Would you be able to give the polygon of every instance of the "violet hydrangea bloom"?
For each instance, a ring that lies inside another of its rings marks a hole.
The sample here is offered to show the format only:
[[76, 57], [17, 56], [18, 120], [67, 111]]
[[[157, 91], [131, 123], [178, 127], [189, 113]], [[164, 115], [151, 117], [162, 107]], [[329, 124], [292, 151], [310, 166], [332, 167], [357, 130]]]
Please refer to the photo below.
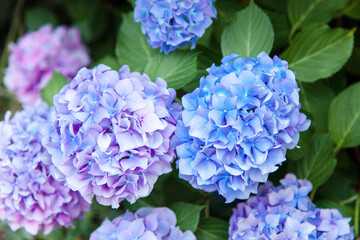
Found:
[[80, 68], [89, 65], [90, 59], [84, 45], [82, 44], [79, 30], [75, 28], [68, 28], [64, 26], [60, 26], [53, 30], [49, 24], [42, 27], [37, 31], [28, 33], [24, 35], [14, 44], [10, 45], [9, 65], [4, 78], [4, 83], [10, 91], [14, 92], [21, 103], [29, 105], [34, 105], [37, 100], [40, 99], [40, 90], [45, 87], [51, 78], [54, 71], [61, 73], [69, 79], [72, 79]]
[[239, 203], [234, 211], [230, 221], [229, 236], [229, 240], [248, 240], [252, 239], [279, 240], [297, 239], [302, 240], [312, 239], [335, 240], [354, 240], [353, 228], [349, 226], [350, 218], [344, 218], [337, 209], [326, 209], [316, 208], [307, 195], [312, 189], [312, 184], [306, 180], [297, 180], [294, 174], [287, 174], [285, 178], [280, 181], [281, 185], [275, 188], [270, 181], [259, 188], [259, 192], [257, 196], [251, 197], [244, 203]]
[[155, 208], [144, 207], [137, 210], [136, 213], [127, 212], [111, 221], [105, 219], [101, 226], [92, 233], [89, 240], [100, 240], [104, 239], [113, 240], [131, 240], [135, 239], [142, 240], [194, 240], [196, 239], [193, 233], [189, 230], [182, 232], [179, 227], [176, 226], [176, 217], [173, 211], [165, 207]]
[[166, 54], [178, 48], [178, 47], [192, 44], [193, 49], [198, 38], [199, 38], [204, 34], [206, 29], [212, 24], [212, 18], [216, 18], [216, 10], [213, 4], [214, 0], [200, 0], [196, 1], [182, 0], [136, 0], [135, 3], [134, 17], [136, 22], [141, 22], [141, 27], [142, 31], [147, 37], [149, 44], [154, 48], [160, 48]]
[[277, 57], [271, 58], [263, 51], [257, 57], [241, 58], [235, 54], [224, 57], [220, 66], [213, 65], [208, 69], [209, 75], [200, 79], [200, 87], [182, 98], [183, 109], [172, 143], [178, 157], [177, 166], [179, 170], [180, 177], [190, 182], [193, 187], [209, 192], [216, 190], [230, 202], [237, 198], [242, 199], [248, 198], [250, 193], [256, 193], [258, 184], [267, 180], [268, 174], [274, 172], [285, 159], [286, 150], [295, 147], [299, 139], [299, 132], [308, 129], [310, 122], [304, 114], [300, 113], [299, 92], [294, 73], [288, 69], [288, 64]]
[[44, 144], [52, 156], [52, 161], [57, 170], [52, 173], [58, 179], [65, 179], [68, 186], [75, 191], [79, 191], [86, 200], [90, 203], [94, 195], [99, 203], [117, 208], [122, 200], [126, 199], [133, 204], [138, 198], [148, 196], [158, 176], [171, 171], [171, 163], [176, 156], [170, 145], [170, 140], [176, 128], [176, 118], [181, 109], [180, 104], [172, 103], [176, 94], [175, 89], [168, 89], [165, 81], [159, 77], [154, 84], [146, 74], [130, 72], [129, 67], [125, 65], [117, 72], [104, 65], [99, 65], [93, 69], [82, 68], [72, 81], [63, 88], [60, 93], [54, 96], [54, 110], [52, 114], [52, 123], [48, 138], [44, 138]]
[[28, 107], [22, 111], [16, 113], [10, 120], [10, 112], [6, 112], [5, 121], [0, 122], [0, 220], [6, 220], [13, 231], [24, 227], [26, 231], [33, 235], [43, 230], [44, 234], [47, 234], [57, 227], [62, 226], [73, 226], [73, 220], [82, 217], [84, 211], [88, 211], [90, 206], [78, 193], [65, 186], [63, 182], [56, 181], [50, 174], [49, 165], [50, 161], [49, 156], [45, 149], [42, 145], [40, 140], [42, 136], [40, 129], [47, 124], [49, 110], [45, 103], [38, 102], [34, 108]]

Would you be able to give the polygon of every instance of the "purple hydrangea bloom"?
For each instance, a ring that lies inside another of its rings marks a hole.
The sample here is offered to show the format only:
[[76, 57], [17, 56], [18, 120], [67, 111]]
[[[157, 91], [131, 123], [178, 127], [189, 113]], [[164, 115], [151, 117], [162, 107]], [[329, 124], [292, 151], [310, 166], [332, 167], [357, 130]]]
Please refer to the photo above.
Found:
[[229, 236], [229, 240], [241, 240], [253, 239], [276, 240], [285, 240], [294, 239], [305, 240], [310, 239], [337, 240], [354, 240], [353, 228], [349, 227], [350, 218], [344, 218], [337, 209], [324, 209], [316, 208], [307, 195], [312, 189], [312, 184], [306, 180], [297, 180], [294, 174], [287, 174], [285, 178], [280, 181], [281, 185], [275, 188], [270, 181], [259, 188], [259, 192], [257, 196], [251, 197], [244, 203], [239, 203], [234, 211], [230, 221]]
[[16, 113], [12, 119], [10, 119], [10, 112], [6, 112], [5, 121], [0, 122], [0, 220], [7, 220], [10, 227], [14, 231], [22, 227], [31, 234], [35, 234], [43, 230], [44, 234], [47, 234], [57, 227], [62, 226], [73, 226], [73, 220], [82, 217], [84, 211], [88, 211], [90, 206], [78, 193], [65, 186], [63, 182], [56, 181], [50, 174], [50, 157], [41, 143], [42, 134], [40, 130], [48, 121], [48, 114], [49, 110], [45, 103], [38, 102], [34, 108], [30, 107], [26, 107], [23, 111]]
[[49, 24], [42, 27], [37, 31], [28, 33], [21, 37], [16, 44], [10, 44], [10, 51], [9, 64], [4, 79], [4, 83], [10, 91], [14, 92], [21, 103], [29, 105], [34, 105], [37, 100], [40, 99], [40, 90], [45, 87], [51, 78], [54, 71], [61, 73], [69, 79], [72, 79], [80, 68], [88, 65], [90, 61], [88, 54], [84, 45], [82, 44], [79, 30], [75, 28], [68, 28], [64, 26], [60, 26], [53, 30]]
[[294, 73], [288, 69], [288, 64], [277, 57], [271, 58], [263, 51], [257, 57], [241, 58], [235, 54], [224, 57], [219, 67], [213, 65], [208, 69], [209, 75], [200, 79], [200, 87], [182, 98], [183, 109], [172, 143], [178, 156], [177, 166], [180, 173], [180, 177], [190, 182], [193, 187], [209, 192], [216, 190], [226, 198], [226, 202], [230, 202], [237, 198], [242, 199], [248, 198], [250, 193], [256, 193], [258, 184], [267, 180], [268, 174], [274, 172], [285, 159], [286, 150], [295, 147], [299, 139], [299, 132], [307, 129], [310, 124], [305, 115], [300, 113], [299, 92]]
[[155, 208], [144, 207], [137, 210], [136, 213], [127, 212], [111, 221], [105, 219], [101, 226], [92, 233], [89, 240], [101, 240], [105, 239], [112, 240], [131, 240], [135, 239], [144, 240], [194, 240], [196, 239], [193, 233], [189, 230], [182, 232], [179, 227], [176, 226], [176, 217], [173, 211], [165, 207]]
[[172, 171], [171, 164], [175, 157], [175, 153], [170, 146], [170, 140], [176, 128], [176, 119], [181, 109], [180, 104], [172, 103], [176, 94], [175, 89], [168, 89], [165, 81], [161, 78], [157, 78], [154, 84], [146, 74], [130, 72], [129, 67], [125, 65], [117, 72], [104, 65], [100, 65], [92, 69], [82, 68], [72, 81], [63, 88], [60, 93], [54, 96], [54, 110], [52, 114], [52, 123], [48, 138], [44, 138], [44, 144], [52, 156], [52, 161], [56, 168], [53, 173], [56, 178], [65, 180], [70, 188], [81, 193], [86, 200], [90, 203], [94, 195], [99, 203], [117, 208], [122, 200], [126, 199], [133, 204], [138, 198], [148, 196], [159, 175]]
[[192, 44], [192, 49], [194, 48], [197, 40], [204, 34], [206, 29], [212, 24], [212, 18], [216, 18], [216, 10], [212, 3], [216, 0], [199, 0], [195, 1], [183, 0], [136, 0], [135, 3], [134, 17], [136, 22], [141, 22], [141, 27], [142, 31], [147, 37], [149, 44], [154, 48], [160, 48], [166, 54], [178, 48], [178, 47]]

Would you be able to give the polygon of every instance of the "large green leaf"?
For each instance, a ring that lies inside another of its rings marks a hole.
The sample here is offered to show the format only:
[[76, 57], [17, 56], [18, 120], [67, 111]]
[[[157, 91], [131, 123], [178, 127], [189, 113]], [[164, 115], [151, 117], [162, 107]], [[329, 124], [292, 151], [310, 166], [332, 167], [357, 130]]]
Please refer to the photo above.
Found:
[[360, 82], [352, 85], [340, 93], [332, 102], [330, 107], [329, 120], [329, 129], [331, 133], [333, 138], [337, 145], [337, 150], [341, 149], [339, 148], [354, 147], [360, 144]]
[[289, 162], [289, 168], [290, 172], [294, 172], [298, 178], [303, 178], [307, 179], [312, 182], [314, 188], [321, 186], [332, 174], [336, 167], [337, 161], [333, 156], [333, 143], [330, 134], [323, 134], [315, 136], [311, 141], [310, 144], [310, 149], [308, 155], [302, 160]]
[[151, 58], [145, 68], [145, 71], [154, 82], [158, 76], [165, 79], [168, 84], [168, 86], [177, 90], [185, 85], [192, 80], [195, 76], [197, 72], [197, 53], [193, 51], [177, 51], [171, 53], [167, 55], [160, 53]]
[[313, 82], [319, 79], [329, 77], [338, 71], [346, 62], [350, 56], [352, 51], [354, 39], [354, 31], [339, 28], [333, 29], [330, 28], [326, 25], [318, 24], [314, 24], [301, 31], [295, 38], [287, 50], [283, 53], [281, 57], [289, 62], [289, 68], [292, 70], [297, 72], [296, 78], [300, 81], [309, 82]]
[[213, 48], [209, 48], [202, 46], [197, 46], [198, 55], [197, 60], [197, 72], [194, 78], [189, 83], [182, 87], [183, 90], [187, 92], [191, 92], [198, 87], [199, 87], [201, 77], [209, 75], [207, 74], [209, 73], [205, 70], [212, 66], [212, 64], [219, 65], [221, 64], [221, 53], [215, 52]]
[[290, 37], [295, 33], [297, 29], [301, 28], [311, 23], [326, 23], [330, 21], [334, 13], [344, 7], [350, 0], [289, 0], [287, 7], [289, 19], [292, 26], [291, 30]]
[[[351, 73], [351, 74], [356, 76], [360, 76], [360, 66], [359, 68], [360, 62], [360, 47], [354, 46], [353, 52], [350, 58], [345, 67], [347, 71]], [[360, 16], [360, 12], [359, 10], [359, 14]]]
[[210, 218], [205, 218], [201, 219], [197, 229], [195, 233], [197, 240], [221, 240], [228, 239], [229, 234], [228, 236], [229, 223], [223, 220], [217, 218], [209, 217]]
[[117, 42], [115, 50], [118, 61], [120, 65], [129, 65], [131, 70], [140, 72], [144, 71], [145, 67], [153, 56], [159, 51], [152, 48], [148, 43], [145, 35], [141, 31], [140, 24], [135, 22], [134, 18], [132, 13], [128, 13], [123, 15], [123, 21], [119, 29]]
[[120, 66], [118, 62], [113, 56], [107, 55], [105, 56], [95, 63], [94, 62], [93, 67], [99, 65], [99, 64], [103, 64], [108, 66], [112, 69], [118, 71], [120, 68]]
[[34, 7], [36, 8], [32, 8], [25, 11], [25, 25], [27, 30], [32, 31], [38, 30], [38, 28], [39, 28], [45, 24], [51, 24], [54, 28], [59, 23], [55, 14], [51, 9], [43, 7]]
[[182, 231], [190, 230], [190, 231], [194, 232], [197, 228], [199, 221], [201, 212], [204, 207], [205, 206], [200, 206], [187, 203], [183, 202], [178, 202], [176, 203], [175, 203], [170, 207], [174, 212], [177, 218], [177, 226], [179, 226]]
[[286, 5], [287, 0], [255, 0], [256, 3], [260, 5], [259, 6], [267, 8], [280, 13], [286, 13], [287, 7], [286, 9], [287, 3]]
[[[177, 169], [174, 169], [170, 175], [166, 180], [166, 184], [163, 185], [162, 192], [165, 196], [165, 205], [169, 206], [174, 203], [179, 202], [184, 202], [193, 203], [200, 202], [203, 200], [203, 196], [199, 190], [195, 189], [186, 181], [178, 177], [179, 173]], [[155, 186], [159, 183], [157, 182]]]
[[348, 5], [350, 6], [347, 6], [345, 11], [345, 15], [351, 18], [358, 20], [360, 20], [360, 0], [354, 0]]
[[60, 73], [56, 72], [52, 72], [52, 77], [46, 86], [46, 87], [41, 90], [41, 94], [43, 101], [47, 103], [49, 107], [53, 105], [53, 96], [59, 92], [68, 82], [67, 78]]
[[224, 56], [234, 53], [238, 54], [242, 57], [256, 57], [260, 52], [264, 51], [268, 53], [271, 51], [274, 39], [274, 31], [269, 18], [252, 0], [249, 6], [243, 10], [237, 13], [224, 30], [221, 40], [221, 48]]
[[[334, 174], [328, 179], [326, 183], [319, 188], [318, 189], [316, 193], [316, 195], [320, 197], [321, 198], [325, 198], [340, 202], [350, 198], [355, 195], [357, 194], [356, 189], [354, 184], [349, 178], [349, 177], [342, 174], [338, 172], [334, 172]], [[339, 162], [339, 166], [344, 160], [339, 157], [338, 156]]]
[[238, 11], [242, 9], [243, 7], [238, 1], [228, 0], [216, 0], [214, 4], [216, 8], [217, 12], [217, 17], [215, 21], [213, 23], [213, 31], [215, 39], [219, 42], [221, 41], [221, 36], [224, 30], [224, 29]]
[[310, 118], [312, 122], [312, 125], [314, 125], [317, 133], [324, 133], [328, 132], [328, 121], [329, 107], [332, 100], [335, 96], [334, 91], [322, 81], [314, 83], [305, 83], [299, 82], [300, 92], [300, 101], [302, 105], [302, 109], [311, 114]]
[[308, 130], [300, 133], [300, 138], [298, 143], [298, 147], [295, 148], [287, 151], [286, 156], [286, 158], [292, 161], [302, 161], [307, 155], [309, 151], [310, 147], [310, 142], [312, 138], [313, 134], [310, 127], [310, 129]]
[[290, 24], [287, 15], [278, 13], [276, 12], [268, 11], [267, 13], [271, 21], [274, 28], [275, 37], [273, 49], [280, 49], [286, 47], [288, 44], [288, 36], [290, 29]]

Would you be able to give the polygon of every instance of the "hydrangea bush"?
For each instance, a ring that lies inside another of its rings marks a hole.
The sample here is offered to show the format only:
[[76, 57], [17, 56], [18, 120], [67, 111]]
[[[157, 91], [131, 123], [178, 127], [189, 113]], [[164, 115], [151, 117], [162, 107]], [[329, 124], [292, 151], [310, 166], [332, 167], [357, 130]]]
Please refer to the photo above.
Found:
[[59, 94], [54, 96], [54, 110], [51, 115], [51, 124], [47, 138], [43, 139], [43, 143], [51, 155], [51, 160], [55, 167], [53, 173], [56, 179], [65, 180], [72, 190], [77, 191], [90, 203], [94, 195], [99, 203], [105, 205], [110, 205], [114, 208], [118, 208], [120, 202], [126, 199], [133, 204], [138, 198], [148, 196], [159, 176], [171, 171], [171, 163], [175, 157], [174, 151], [170, 146], [170, 138], [175, 131], [176, 119], [181, 107], [178, 103], [172, 103], [176, 94], [173, 89], [168, 89], [165, 81], [161, 78], [157, 78], [154, 84], [146, 74], [130, 71], [129, 66], [123, 66], [118, 72], [104, 65], [99, 65], [92, 69], [82, 68], [70, 83], [63, 87]]
[[[29, 1], [0, 1], [0, 80], [0, 112], [5, 119], [0, 126], [0, 240], [59, 240], [114, 239], [121, 240], [239, 240], [243, 239], [280, 240], [354, 240], [360, 238], [360, 97], [359, 69], [360, 61], [360, 0], [329, 1], [291, 0], [287, 1], [243, 0], [155, 0]], [[17, 112], [11, 119], [10, 112]]]
[[197, 39], [201, 38], [204, 35], [205, 31], [213, 22], [212, 18], [215, 18], [217, 13], [213, 3], [216, 0], [201, 0], [193, 1], [183, 0], [179, 1], [169, 0], [135, 0], [135, 10], [134, 8], [135, 21], [141, 23], [141, 30], [147, 37], [147, 39], [152, 48], [160, 48], [160, 50], [166, 54], [182, 46], [192, 45], [191, 48], [195, 48]]
[[312, 189], [312, 184], [306, 180], [297, 180], [296, 176], [292, 174], [287, 174], [284, 179], [280, 180], [281, 185], [275, 188], [270, 181], [260, 187], [257, 196], [250, 197], [245, 203], [239, 203], [233, 213], [232, 217], [230, 218], [229, 239], [291, 239], [338, 239], [349, 240], [354, 239], [353, 229], [349, 226], [350, 218], [344, 218], [337, 209], [325, 209], [317, 208], [308, 197], [308, 195]]
[[9, 65], [4, 78], [4, 83], [9, 90], [15, 93], [19, 101], [24, 104], [30, 105], [34, 105], [40, 97], [40, 92], [47, 84], [51, 78], [54, 71], [61, 73], [69, 79], [72, 79], [80, 68], [86, 66], [90, 63], [90, 59], [85, 47], [81, 42], [79, 29], [73, 28], [69, 28], [65, 26], [60, 26], [54, 29], [49, 25], [45, 25], [36, 31], [25, 34], [15, 43], [10, 45]]
[[235, 54], [223, 57], [220, 67], [213, 65], [208, 69], [209, 75], [200, 79], [200, 87], [182, 98], [183, 109], [172, 144], [179, 158], [177, 165], [179, 169], [180, 177], [190, 182], [193, 187], [210, 192], [216, 190], [226, 198], [226, 202], [232, 202], [235, 198], [247, 199], [251, 193], [256, 193], [259, 182], [266, 182], [268, 174], [274, 172], [285, 159], [286, 150], [294, 148], [299, 140], [299, 132], [308, 129], [310, 122], [303, 113], [300, 113], [299, 90], [294, 73], [288, 69], [288, 63], [275, 56], [272, 60], [266, 53], [262, 52], [255, 58], [242, 58]]
[[58, 227], [65, 226], [73, 226], [74, 219], [83, 218], [83, 212], [89, 210], [90, 206], [81, 196], [78, 192], [74, 192], [62, 182], [55, 180], [50, 174], [49, 166], [50, 162], [49, 155], [41, 142], [42, 135], [41, 128], [48, 123], [49, 109], [44, 102], [38, 101], [35, 107], [27, 107], [23, 110], [17, 113], [10, 119], [10, 112], [7, 112], [4, 121], [0, 122], [0, 132], [1, 136], [0, 147], [0, 219], [7, 222], [13, 231], [23, 227], [29, 233], [34, 235], [42, 231], [47, 234]]
[[128, 239], [151, 240], [194, 240], [196, 239], [193, 233], [189, 230], [182, 232], [179, 227], [176, 226], [176, 217], [174, 212], [165, 207], [157, 208], [144, 207], [137, 210], [135, 213], [127, 212], [111, 221], [105, 219], [101, 226], [91, 234], [90, 240], [113, 239]]

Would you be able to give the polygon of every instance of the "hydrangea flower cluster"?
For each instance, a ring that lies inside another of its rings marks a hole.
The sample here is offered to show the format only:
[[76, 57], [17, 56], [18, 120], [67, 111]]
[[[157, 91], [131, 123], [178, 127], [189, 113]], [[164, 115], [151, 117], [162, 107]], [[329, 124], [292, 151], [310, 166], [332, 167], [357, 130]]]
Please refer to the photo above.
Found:
[[90, 59], [84, 45], [82, 44], [79, 30], [75, 28], [68, 28], [64, 26], [60, 26], [53, 30], [51, 25], [45, 25], [37, 31], [28, 33], [21, 37], [16, 44], [10, 44], [10, 51], [9, 64], [4, 79], [4, 83], [10, 91], [14, 92], [21, 103], [33, 106], [40, 97], [40, 90], [45, 87], [51, 78], [54, 71], [61, 73], [69, 79], [72, 79], [80, 68], [89, 64]]
[[275, 240], [296, 239], [304, 240], [311, 239], [321, 239], [334, 240], [338, 239], [347, 240], [354, 240], [353, 229], [349, 226], [350, 218], [344, 218], [337, 209], [324, 209], [316, 208], [307, 195], [312, 189], [312, 184], [306, 180], [297, 180], [294, 174], [287, 174], [285, 178], [280, 181], [281, 185], [275, 188], [270, 181], [259, 188], [259, 192], [257, 196], [251, 197], [244, 203], [239, 203], [230, 220], [229, 236], [229, 240], [248, 239], [271, 239]]
[[106, 239], [111, 240], [126, 239], [133, 240], [131, 239], [146, 240], [194, 240], [196, 239], [193, 233], [189, 230], [182, 232], [179, 227], [176, 227], [176, 217], [173, 211], [165, 207], [155, 208], [144, 207], [139, 209], [134, 213], [128, 212], [116, 218], [111, 222], [107, 219], [105, 219], [101, 226], [92, 233], [89, 240], [101, 240]]
[[244, 199], [248, 198], [251, 192], [256, 193], [258, 184], [267, 180], [269, 173], [274, 172], [285, 159], [286, 150], [295, 147], [299, 139], [299, 132], [307, 129], [310, 124], [305, 115], [300, 113], [299, 92], [294, 73], [288, 69], [288, 64], [277, 57], [271, 58], [264, 51], [256, 57], [242, 58], [235, 54], [228, 55], [222, 59], [222, 64], [217, 68], [214, 64], [208, 69], [209, 75], [200, 79], [200, 87], [182, 98], [183, 109], [172, 144], [178, 155], [177, 167], [179, 168], [180, 177], [190, 182], [193, 187], [210, 192], [216, 190], [226, 198], [226, 202], [230, 202], [237, 198]]
[[44, 143], [52, 157], [52, 161], [56, 169], [52, 172], [57, 179], [64, 179], [70, 188], [81, 193], [84, 198], [90, 203], [94, 195], [99, 203], [117, 208], [122, 200], [126, 199], [132, 203], [138, 198], [149, 195], [158, 176], [171, 171], [171, 163], [176, 156], [170, 145], [170, 140], [176, 128], [176, 119], [180, 112], [181, 108], [180, 104], [172, 103], [176, 95], [175, 89], [167, 89], [166, 81], [158, 77], [154, 84], [146, 74], [130, 72], [129, 67], [125, 65], [117, 72], [104, 65], [99, 65], [93, 69], [82, 68], [72, 81], [63, 87], [59, 94], [54, 96], [54, 110], [52, 114], [52, 123], [48, 138], [44, 138]]
[[49, 165], [50, 161], [49, 156], [40, 141], [42, 135], [40, 129], [47, 124], [49, 110], [45, 103], [38, 102], [34, 108], [27, 107], [22, 111], [16, 113], [12, 119], [10, 119], [10, 112], [6, 112], [5, 121], [0, 122], [0, 220], [7, 220], [9, 225], [13, 231], [23, 227], [31, 234], [36, 234], [43, 229], [45, 235], [58, 226], [73, 226], [73, 220], [82, 217], [84, 211], [88, 211], [91, 207], [81, 196], [78, 192], [74, 192], [69, 188], [64, 186], [63, 182], [56, 181], [49, 173]]
[[178, 1], [172, 0], [136, 0], [135, 3], [134, 17], [136, 22], [141, 22], [141, 27], [142, 31], [147, 37], [148, 41], [152, 48], [160, 48], [166, 54], [178, 48], [178, 47], [192, 44], [192, 49], [194, 48], [197, 40], [204, 34], [206, 29], [212, 24], [212, 18], [215, 18], [217, 13], [213, 3], [216, 0], [199, 0], [195, 1], [183, 0]]

